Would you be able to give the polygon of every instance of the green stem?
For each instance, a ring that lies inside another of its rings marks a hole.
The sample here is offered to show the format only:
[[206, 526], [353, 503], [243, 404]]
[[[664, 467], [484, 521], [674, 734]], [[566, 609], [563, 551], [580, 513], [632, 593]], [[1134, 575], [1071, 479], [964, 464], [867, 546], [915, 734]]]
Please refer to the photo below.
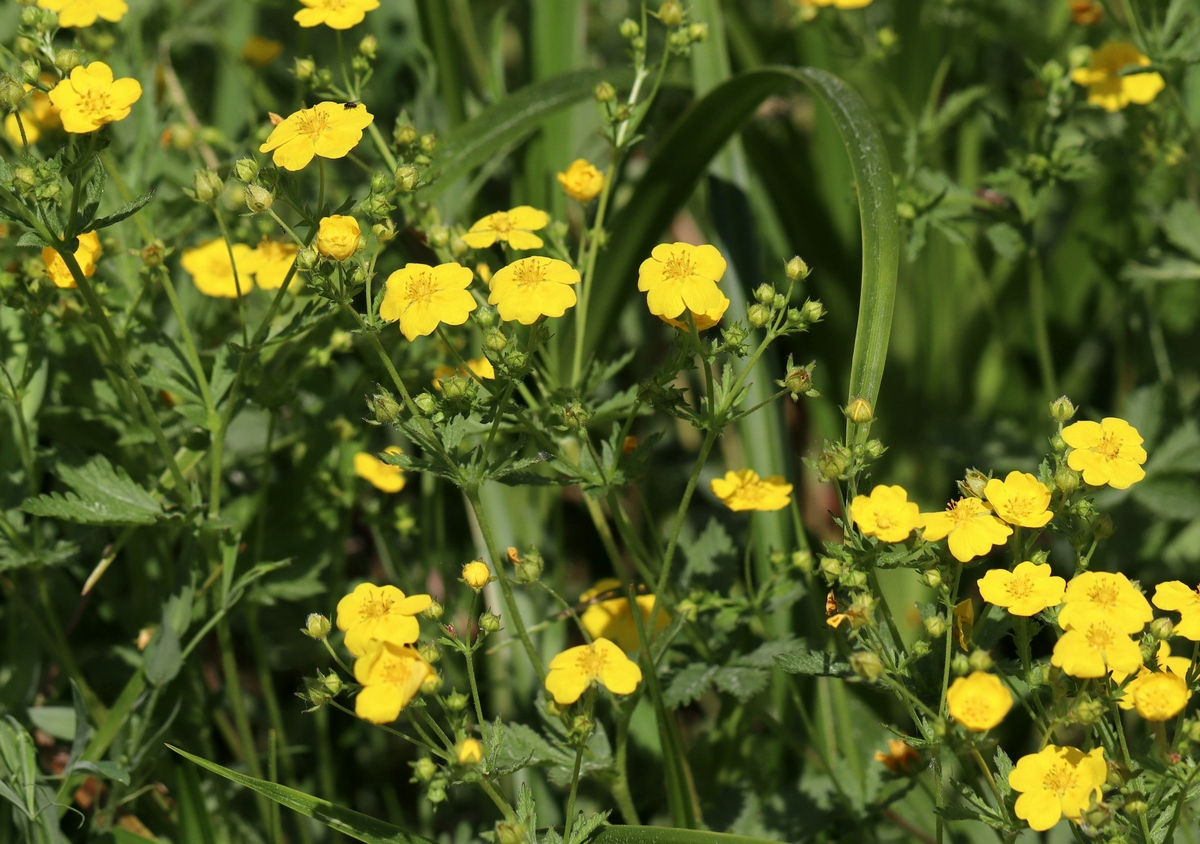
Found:
[[1029, 250], [1030, 292], [1030, 308], [1034, 326], [1036, 350], [1045, 394], [1048, 399], [1053, 398], [1058, 393], [1051, 351], [1045, 297], [1045, 281], [1040, 257], [1035, 247]]
[[582, 744], [577, 747], [573, 770], [570, 790], [567, 804], [563, 840], [567, 844], [571, 844], [571, 832], [573, 825], [575, 812], [574, 808], [580, 776], [580, 772], [584, 748]]
[[[1129, 751], [1121, 712], [1114, 700], [1111, 705], [1111, 710], [1114, 720], [1119, 744], [1126, 770], [1133, 771], [1132, 759]], [[1137, 815], [1144, 844], [1153, 844], [1154, 840], [1151, 835], [1146, 816], [1146, 812], [1142, 811]]]
[[[249, 292], [249, 286], [244, 292], [243, 290], [238, 267], [234, 257], [233, 247], [227, 227], [221, 214], [214, 201], [211, 207], [223, 237], [230, 262], [234, 281], [241, 327], [243, 345], [249, 346], [249, 335], [245, 311], [244, 294]], [[246, 283], [251, 284], [248, 278]]]
[[[232, 636], [227, 621], [223, 619], [217, 626], [227, 698], [232, 709], [239, 743], [243, 752], [243, 759], [246, 763], [252, 776], [262, 780], [263, 772], [244, 699], [237, 665], [233, 650]], [[270, 826], [270, 801], [260, 795], [255, 795], [264, 824]]]

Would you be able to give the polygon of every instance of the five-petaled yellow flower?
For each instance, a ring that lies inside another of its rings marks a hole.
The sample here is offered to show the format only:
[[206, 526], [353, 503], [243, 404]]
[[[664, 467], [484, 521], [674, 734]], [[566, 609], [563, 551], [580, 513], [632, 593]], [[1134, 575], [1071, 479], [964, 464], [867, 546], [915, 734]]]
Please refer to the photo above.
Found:
[[348, 29], [362, 22], [367, 12], [379, 8], [379, 0], [299, 0], [305, 8], [295, 13], [294, 19], [302, 27], [313, 27], [323, 24], [333, 29], [340, 30]]
[[[77, 248], [73, 254], [85, 278], [91, 278], [95, 273], [97, 266], [97, 260], [101, 253], [101, 243], [97, 232], [93, 231], [79, 236]], [[74, 289], [77, 285], [64, 260], [56, 250], [50, 247], [43, 247], [41, 255], [48, 276], [57, 288]]]
[[642, 679], [641, 668], [628, 658], [618, 645], [606, 638], [599, 638], [589, 645], [582, 645], [565, 650], [551, 660], [544, 686], [560, 706], [574, 704], [592, 684], [598, 682], [614, 694], [627, 695], [633, 692]]
[[1109, 773], [1101, 748], [1097, 748], [1086, 754], [1077, 748], [1048, 745], [1039, 752], [1022, 757], [1008, 776], [1008, 783], [1013, 790], [1020, 793], [1015, 805], [1016, 815], [1037, 831], [1048, 831], [1064, 816], [1077, 823], [1083, 811], [1095, 800], [1100, 798]]
[[339, 601], [336, 610], [336, 623], [338, 628], [346, 633], [345, 646], [355, 657], [364, 656], [372, 640], [381, 640], [396, 645], [407, 645], [416, 642], [419, 637], [419, 625], [415, 617], [430, 607], [433, 599], [427, 594], [406, 596], [401, 590], [391, 585], [377, 586], [364, 582]]
[[436, 676], [433, 668], [414, 647], [376, 639], [371, 641], [353, 667], [355, 679], [364, 687], [358, 694], [355, 704], [356, 715], [374, 724], [385, 724], [396, 720], [401, 712], [426, 683]]
[[1149, 721], [1164, 721], [1175, 717], [1183, 710], [1191, 696], [1185, 677], [1173, 672], [1159, 672], [1148, 673], [1138, 678], [1132, 683], [1134, 706], [1139, 715]]
[[577, 159], [568, 166], [566, 171], [557, 174], [557, 179], [566, 194], [570, 197], [582, 203], [588, 202], [594, 198], [602, 191], [604, 184], [604, 175], [593, 165], [584, 159]]
[[728, 471], [723, 478], [714, 478], [710, 483], [710, 489], [731, 511], [776, 511], [790, 505], [793, 486], [780, 476], [772, 476], [762, 479], [754, 470], [744, 469], [739, 471]]
[[992, 729], [1002, 721], [1011, 708], [1013, 702], [1011, 694], [996, 675], [980, 671], [974, 671], [969, 676], [957, 678], [947, 691], [947, 703], [950, 715], [967, 729], [974, 732], [982, 732]]
[[993, 547], [1005, 544], [1013, 530], [997, 518], [979, 498], [967, 497], [954, 502], [943, 512], [920, 514], [924, 540], [937, 541], [947, 537], [949, 550], [956, 560], [964, 563], [990, 552]]
[[[261, 266], [262, 257], [255, 249], [243, 244], [234, 244], [230, 248], [224, 239], [218, 238], [206, 242], [197, 247], [184, 250], [180, 264], [192, 276], [193, 282], [203, 295], [221, 298], [237, 298], [238, 294], [245, 295], [254, 287], [253, 276]], [[230, 256], [231, 249], [233, 257], [232, 262]]]
[[1082, 472], [1084, 481], [1093, 486], [1108, 485], [1117, 489], [1125, 489], [1144, 478], [1145, 473], [1141, 466], [1148, 456], [1142, 446], [1143, 440], [1136, 430], [1123, 419], [1107, 416], [1099, 423], [1088, 421], [1077, 422], [1063, 429], [1061, 438], [1073, 449], [1068, 456], [1068, 467]]
[[48, 94], [51, 104], [58, 109], [63, 128], [67, 133], [82, 134], [93, 132], [110, 123], [121, 120], [128, 116], [132, 106], [142, 95], [141, 84], [134, 78], [114, 79], [111, 67], [99, 61], [75, 67], [69, 76], [57, 84]]
[[856, 495], [849, 507], [851, 518], [862, 533], [888, 543], [899, 543], [907, 539], [920, 522], [919, 508], [916, 503], [908, 501], [907, 492], [900, 486], [877, 485], [869, 495]]
[[[294, 262], [299, 248], [292, 243], [263, 239], [255, 249], [260, 263], [254, 277], [258, 287], [264, 290], [276, 290], [281, 287]], [[291, 290], [298, 289], [292, 285]]]
[[[627, 654], [637, 650], [640, 645], [637, 630], [637, 623], [626, 597], [620, 593], [622, 583], [614, 578], [606, 578], [598, 581], [589, 589], [580, 595], [579, 603], [585, 605], [601, 595], [618, 589], [618, 597], [592, 602], [581, 615], [580, 621], [584, 628], [593, 639], [605, 638], [614, 642]], [[655, 595], [639, 595], [635, 599], [644, 622], [647, 626], [655, 604]], [[647, 630], [650, 635], [666, 627], [670, 621], [670, 614], [663, 609], [658, 614], [653, 631]]]
[[547, 213], [529, 206], [519, 206], [504, 212], [496, 212], [476, 221], [462, 238], [471, 248], [480, 249], [489, 247], [498, 241], [505, 242], [513, 249], [524, 250], [540, 248], [543, 244], [543, 239], [532, 233], [546, 227], [550, 221]]
[[1152, 601], [1154, 605], [1160, 609], [1172, 612], [1181, 612], [1181, 621], [1174, 625], [1173, 631], [1175, 635], [1194, 641], [1200, 641], [1200, 591], [1189, 587], [1178, 580], [1157, 584]]
[[1107, 619], [1093, 617], [1068, 629], [1056, 643], [1051, 656], [1051, 664], [1060, 668], [1068, 675], [1079, 678], [1100, 678], [1113, 669], [1127, 675], [1136, 672], [1142, 664], [1142, 656], [1138, 643], [1120, 628]]
[[978, 582], [978, 588], [983, 599], [990, 604], [1005, 608], [1013, 616], [1029, 617], [1062, 603], [1066, 583], [1063, 578], [1052, 575], [1051, 565], [1025, 561], [1018, 564], [1012, 572], [999, 568], [990, 570]]
[[357, 251], [361, 238], [361, 230], [355, 217], [344, 215], [332, 215], [320, 219], [316, 243], [317, 251], [324, 256], [339, 261], [343, 261], [350, 257]]
[[1089, 67], [1075, 69], [1070, 76], [1073, 82], [1088, 87], [1088, 102], [1101, 107], [1110, 112], [1121, 110], [1130, 103], [1143, 104], [1150, 103], [1165, 86], [1162, 76], [1158, 72], [1128, 73], [1122, 76], [1121, 71], [1150, 65], [1151, 61], [1129, 42], [1108, 42], [1092, 53]]
[[[51, 103], [47, 95], [41, 91], [37, 90], [29, 83], [25, 83], [24, 88], [28, 96], [21, 103], [18, 111], [7, 115], [4, 122], [5, 133], [15, 145], [21, 146], [23, 142], [21, 132], [22, 125], [25, 132], [24, 142], [33, 145], [40, 139], [43, 131], [49, 131], [62, 127], [58, 111]], [[43, 84], [53, 84], [55, 78], [48, 74], [42, 74]], [[22, 122], [18, 126], [18, 113]]]
[[500, 318], [505, 321], [516, 321], [524, 325], [531, 325], [543, 316], [559, 317], [576, 304], [577, 298], [572, 286], [580, 281], [580, 274], [566, 262], [556, 259], [540, 257], [521, 258], [497, 271], [491, 278], [488, 304], [497, 305]]
[[[354, 467], [356, 474], [383, 492], [394, 493], [401, 491], [406, 484], [402, 467], [386, 463], [368, 452], [359, 452], [354, 457]], [[389, 446], [384, 450], [384, 454], [398, 454], [403, 452], [398, 446]]]
[[1058, 616], [1058, 624], [1065, 629], [1081, 626], [1089, 619], [1096, 618], [1104, 619], [1127, 634], [1138, 634], [1153, 617], [1153, 612], [1145, 597], [1123, 574], [1087, 571], [1076, 576], [1067, 585], [1063, 599], [1064, 605]]
[[707, 244], [697, 246], [678, 242], [673, 244], [660, 244], [652, 250], [651, 257], [642, 262], [639, 268], [638, 290], [647, 293], [647, 304], [651, 313], [666, 320], [675, 320], [689, 310], [699, 329], [715, 325], [728, 306], [728, 301], [717, 286], [727, 268], [726, 260], [714, 246]]
[[313, 107], [295, 112], [278, 124], [260, 147], [260, 153], [273, 152], [273, 161], [275, 165], [291, 171], [302, 170], [316, 156], [328, 159], [338, 159], [347, 155], [361, 140], [364, 129], [373, 122], [373, 117], [362, 104], [323, 102]]
[[477, 590], [482, 589], [492, 578], [491, 571], [487, 565], [481, 561], [473, 561], [468, 563], [463, 567], [461, 575], [464, 583], [471, 588]]
[[82, 28], [92, 26], [98, 18], [111, 22], [119, 22], [128, 11], [128, 7], [124, 0], [38, 0], [37, 7], [58, 12], [58, 26], [65, 28]]
[[431, 334], [440, 324], [462, 325], [477, 306], [475, 299], [466, 288], [470, 286], [473, 276], [471, 269], [452, 262], [433, 267], [420, 263], [411, 263], [391, 274], [386, 281], [386, 292], [380, 307], [380, 317], [386, 321], [399, 321], [400, 330], [408, 340]]
[[1052, 492], [1032, 474], [1015, 471], [1009, 473], [1003, 481], [994, 478], [987, 481], [984, 494], [998, 516], [1010, 525], [1031, 528], [1043, 528], [1054, 516], [1048, 508]]

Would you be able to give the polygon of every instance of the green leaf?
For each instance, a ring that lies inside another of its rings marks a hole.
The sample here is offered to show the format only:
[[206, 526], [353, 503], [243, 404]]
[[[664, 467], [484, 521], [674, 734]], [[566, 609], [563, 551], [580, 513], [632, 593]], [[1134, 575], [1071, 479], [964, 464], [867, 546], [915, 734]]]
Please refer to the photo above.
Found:
[[1131, 488], [1131, 495], [1140, 504], [1155, 513], [1170, 519], [1192, 520], [1200, 519], [1200, 483], [1183, 479], [1146, 479]]
[[169, 749], [207, 770], [245, 787], [305, 816], [316, 819], [335, 831], [369, 844], [435, 844], [428, 839], [412, 834], [392, 825], [363, 814], [338, 806], [330, 802], [281, 785], [239, 773], [168, 744]]
[[828, 652], [810, 650], [801, 643], [792, 651], [775, 656], [775, 662], [785, 672], [795, 674], [833, 676], [850, 676], [853, 672], [848, 662], [838, 659], [836, 655]]
[[84, 760], [77, 763], [71, 767], [70, 773], [85, 772], [126, 785], [130, 784], [130, 776], [128, 770], [115, 762], [104, 761], [94, 762]]
[[1178, 199], [1172, 204], [1163, 221], [1163, 229], [1169, 241], [1195, 259], [1200, 260], [1200, 206], [1185, 199]]
[[147, 680], [154, 686], [162, 686], [177, 676], [182, 667], [182, 651], [179, 634], [171, 620], [169, 609], [164, 608], [163, 620], [150, 643], [147, 645], [144, 656], [144, 672]]
[[994, 757], [994, 761], [997, 770], [996, 783], [1001, 795], [1005, 797], [1012, 793], [1012, 789], [1008, 782], [1008, 776], [1014, 768], [1014, 764], [1011, 759], [1002, 748], [997, 747]]
[[152, 200], [155, 194], [154, 189], [122, 206], [112, 214], [96, 219], [85, 231], [97, 231], [115, 225], [136, 213], [143, 207]]
[[667, 707], [674, 709], [689, 704], [698, 699], [706, 692], [718, 670], [718, 666], [714, 666], [703, 663], [694, 663], [682, 669], [673, 676], [670, 684], [664, 692], [663, 699]]
[[21, 248], [21, 246], [43, 248], [51, 245], [34, 232], [25, 232], [18, 239], [15, 245]]
[[73, 741], [76, 733], [76, 715], [74, 707], [68, 706], [44, 706], [27, 708], [27, 713], [32, 724], [36, 727], [56, 738], [66, 741]]
[[582, 844], [592, 832], [604, 823], [609, 816], [610, 811], [597, 812], [585, 817], [582, 811], [578, 813], [576, 822], [572, 827], [570, 839], [565, 844]]
[[720, 691], [731, 694], [743, 704], [764, 690], [768, 684], [769, 674], [766, 670], [760, 668], [745, 666], [723, 666], [717, 670], [713, 677], [714, 683]]
[[746, 836], [706, 831], [659, 827], [614, 825], [602, 827], [591, 840], [591, 844], [764, 844], [768, 840]]
[[703, 532], [694, 539], [680, 543], [686, 560], [683, 577], [685, 582], [690, 582], [690, 578], [697, 576], [707, 576], [717, 573], [720, 569], [719, 562], [732, 556], [735, 550], [732, 540], [722, 524], [715, 518], [710, 519]]
[[164, 516], [161, 505], [150, 493], [134, 482], [121, 467], [114, 468], [104, 456], [98, 455], [80, 468], [60, 463], [57, 467], [59, 476], [74, 492], [43, 495], [27, 499], [20, 509], [34, 515], [93, 525], [151, 525]]

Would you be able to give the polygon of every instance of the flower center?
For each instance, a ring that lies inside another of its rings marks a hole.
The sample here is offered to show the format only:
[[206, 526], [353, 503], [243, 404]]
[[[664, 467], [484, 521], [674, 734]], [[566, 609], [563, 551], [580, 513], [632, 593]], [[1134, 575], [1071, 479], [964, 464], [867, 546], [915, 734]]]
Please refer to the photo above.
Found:
[[506, 212], [498, 212], [492, 215], [492, 229], [498, 233], [508, 233], [513, 230], [513, 226]]
[[1028, 496], [1016, 496], [1009, 499], [1008, 506], [1013, 516], [1019, 518], [1033, 514], [1037, 510], [1034, 500]]
[[408, 281], [406, 289], [407, 297], [413, 302], [428, 302], [435, 291], [435, 286], [431, 274], [423, 272]]
[[1121, 442], [1117, 436], [1110, 434], [1105, 434], [1098, 445], [1092, 449], [1097, 453], [1109, 460], [1118, 459], [1121, 447]]
[[541, 284], [545, 279], [547, 264], [534, 260], [530, 260], [519, 263], [515, 269], [515, 276], [518, 286], [522, 288], [535, 286]]
[[385, 655], [378, 668], [378, 676], [380, 681], [399, 685], [403, 685], [407, 682], [411, 669], [411, 660], [393, 658]]
[[109, 90], [102, 90], [93, 88], [86, 91], [81, 100], [81, 110], [92, 115], [104, 115], [113, 109], [111, 93]]
[[1020, 599], [1029, 597], [1033, 592], [1033, 582], [1027, 575], [1014, 576], [1010, 579], [1007, 590], [1011, 598]]
[[328, 127], [326, 116], [318, 112], [314, 109], [309, 109], [300, 111], [298, 119], [298, 130], [300, 134], [315, 136], [319, 135], [325, 132]]
[[896, 523], [894, 518], [889, 513], [876, 511], [875, 516], [876, 527], [880, 530], [888, 530], [895, 526]]
[[1093, 624], [1088, 630], [1086, 634], [1086, 638], [1090, 646], [1095, 649], [1101, 650], [1106, 648], [1114, 642], [1113, 628], [1106, 624]]
[[952, 520], [959, 524], [965, 523], [975, 518], [978, 514], [980, 505], [977, 499], [970, 499], [964, 498], [955, 503], [950, 513]]
[[370, 598], [363, 602], [362, 613], [365, 617], [373, 619], [381, 618], [389, 614], [392, 601], [385, 597], [381, 597]]
[[1115, 584], [1109, 583], [1105, 583], [1092, 588], [1088, 594], [1089, 601], [1110, 608], [1115, 608], [1118, 602], [1120, 593], [1119, 587]]
[[598, 678], [601, 674], [605, 665], [606, 659], [606, 654], [594, 647], [590, 647], [578, 655], [577, 666], [581, 673], [590, 678]]
[[674, 281], [681, 281], [693, 274], [694, 265], [687, 254], [673, 254], [666, 262], [666, 266], [664, 273], [668, 278]]
[[1043, 786], [1045, 790], [1055, 793], [1061, 797], [1066, 791], [1075, 787], [1077, 782], [1076, 772], [1073, 767], [1061, 762], [1056, 762], [1049, 768], [1043, 780]]

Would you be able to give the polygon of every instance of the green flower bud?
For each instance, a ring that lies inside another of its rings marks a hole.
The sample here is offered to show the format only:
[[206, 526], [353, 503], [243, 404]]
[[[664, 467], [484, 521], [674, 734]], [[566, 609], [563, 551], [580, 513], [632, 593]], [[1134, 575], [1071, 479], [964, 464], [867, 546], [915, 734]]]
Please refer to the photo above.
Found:
[[315, 249], [311, 247], [305, 247], [298, 251], [296, 259], [296, 266], [298, 270], [305, 271], [312, 270], [317, 264], [319, 260], [319, 255]]
[[864, 424], [873, 420], [873, 409], [870, 403], [864, 398], [859, 397], [851, 400], [847, 406], [842, 410], [847, 419], [857, 424]]
[[812, 573], [814, 559], [811, 551], [805, 550], [799, 550], [792, 553], [790, 561], [792, 566], [796, 568], [806, 575]]
[[616, 97], [616, 90], [609, 82], [601, 82], [594, 88], [594, 98], [599, 103], [609, 103], [614, 101]]
[[224, 186], [218, 174], [209, 169], [199, 169], [194, 172], [193, 181], [193, 189], [197, 201], [208, 204], [213, 203], [223, 190]]
[[414, 398], [414, 402], [420, 411], [425, 415], [429, 415], [435, 412], [437, 408], [437, 403], [435, 398], [427, 391], [420, 394]]
[[939, 570], [935, 569], [930, 569], [924, 572], [923, 577], [924, 580], [928, 586], [934, 589], [939, 589], [943, 583], [943, 579]]
[[785, 266], [785, 273], [789, 280], [794, 281], [802, 280], [808, 277], [811, 271], [805, 261], [797, 255], [787, 262]]
[[358, 48], [358, 52], [365, 57], [372, 60], [376, 58], [378, 43], [377, 39], [373, 35], [368, 35], [360, 41]]
[[676, 0], [664, 0], [659, 9], [657, 15], [660, 21], [664, 26], [671, 27], [680, 25], [683, 21], [684, 13], [682, 5]]
[[867, 651], [860, 651], [852, 654], [849, 659], [850, 664], [855, 674], [869, 682], [874, 682], [882, 676], [884, 669], [881, 661], [875, 653]]
[[687, 32], [689, 40], [694, 43], [699, 43], [707, 40], [709, 33], [709, 28], [707, 23], [701, 22], [697, 22], [690, 25]]
[[1080, 473], [1065, 466], [1063, 466], [1056, 471], [1054, 477], [1055, 486], [1064, 493], [1068, 494], [1079, 488], [1082, 481], [1082, 477]]
[[328, 618], [318, 613], [313, 613], [307, 616], [305, 628], [302, 631], [311, 638], [317, 640], [323, 640], [328, 637], [331, 630], [331, 624]]
[[430, 642], [419, 645], [417, 649], [422, 658], [431, 664], [435, 664], [441, 660], [441, 652], [435, 643]]
[[835, 558], [829, 557], [822, 557], [820, 563], [820, 568], [822, 573], [828, 580], [832, 581], [838, 579], [841, 575], [843, 571], [843, 566], [841, 562]]
[[0, 104], [6, 111], [15, 111], [23, 100], [26, 92], [22, 84], [10, 74], [6, 73], [0, 75]]
[[416, 167], [409, 165], [405, 165], [398, 168], [395, 173], [395, 187], [397, 191], [406, 193], [414, 190], [418, 184], [420, 178], [420, 174]]
[[867, 457], [874, 459], [879, 459], [886, 450], [881, 441], [877, 439], [871, 439], [866, 442], [864, 447]]
[[73, 69], [81, 64], [81, 58], [77, 50], [66, 48], [56, 52], [54, 59], [54, 65], [64, 76], [70, 73]]
[[270, 208], [274, 201], [274, 196], [272, 192], [260, 186], [254, 184], [246, 185], [245, 194], [245, 202], [249, 210], [254, 213], [260, 213]]
[[157, 239], [141, 249], [140, 257], [145, 267], [153, 269], [162, 265], [165, 259], [167, 252], [167, 248], [163, 241]]
[[421, 782], [428, 782], [432, 780], [438, 769], [436, 764], [430, 757], [423, 757], [416, 762], [412, 764], [414, 772], [414, 779]]
[[[409, 147], [416, 143], [419, 139], [419, 134], [413, 125], [408, 123], [404, 115], [398, 118], [394, 133], [394, 139], [397, 145], [401, 147]], [[405, 119], [405, 123], [400, 121]]]
[[913, 654], [918, 658], [928, 655], [931, 651], [930, 644], [924, 640], [919, 640], [914, 643], [910, 649]]
[[41, 73], [41, 68], [40, 63], [32, 59], [24, 61], [21, 65], [21, 74], [25, 81], [31, 84], [38, 83]]
[[310, 58], [296, 58], [294, 62], [293, 74], [298, 81], [306, 82], [312, 79], [316, 71], [315, 62]]
[[830, 443], [816, 459], [816, 467], [820, 476], [823, 481], [829, 482], [839, 478], [844, 474], [851, 460], [851, 454], [843, 445]]
[[448, 708], [454, 712], [461, 712], [465, 710], [469, 702], [468, 696], [456, 691], [446, 697], [445, 701]]
[[515, 822], [502, 821], [497, 823], [495, 827], [495, 840], [500, 844], [525, 844], [527, 835], [527, 830], [522, 824]]
[[764, 304], [770, 304], [775, 296], [775, 290], [771, 285], [764, 283], [758, 286], [754, 292], [754, 296], [757, 302]]
[[500, 617], [490, 612], [483, 612], [479, 618], [479, 626], [481, 631], [486, 634], [496, 633], [500, 628]]
[[960, 653], [955, 655], [951, 661], [951, 670], [957, 676], [962, 676], [966, 674], [971, 670], [970, 661], [965, 655]]
[[927, 634], [932, 638], [939, 638], [945, 634], [946, 628], [946, 623], [944, 618], [940, 615], [934, 615], [924, 620], [924, 624]]
[[980, 649], [971, 653], [969, 660], [971, 669], [975, 671], [987, 672], [994, 668], [994, 661], [986, 651]]
[[755, 304], [749, 308], [747, 316], [747, 321], [752, 328], [760, 328], [768, 323], [771, 318], [771, 313], [770, 308], [762, 304]]
[[420, 142], [419, 140], [421, 151], [428, 155], [432, 155], [437, 147], [437, 140], [435, 135], [431, 133], [420, 136]]
[[430, 786], [427, 792], [427, 799], [432, 803], [436, 805], [446, 800], [445, 785], [438, 783]]
[[1050, 406], [1051, 415], [1058, 423], [1065, 423], [1075, 416], [1076, 412], [1076, 408], [1067, 396], [1063, 395], [1053, 401]]
[[628, 17], [619, 25], [619, 32], [622, 37], [628, 40], [637, 37], [640, 31], [638, 23]]
[[373, 235], [381, 244], [385, 244], [395, 239], [397, 232], [394, 222], [389, 218], [385, 218], [374, 224], [371, 229]]
[[435, 599], [432, 600], [430, 605], [422, 614], [423, 617], [435, 621], [441, 618], [444, 612], [444, 608], [442, 604]]
[[[472, 314], [472, 318], [482, 329], [486, 330], [496, 325], [498, 321], [498, 317], [495, 309], [489, 306], [484, 305], [477, 308]], [[483, 275], [485, 271], [488, 271], [486, 264], [480, 264], [477, 270], [477, 274]], [[487, 278], [483, 278], [486, 284]]]
[[1174, 629], [1174, 625], [1171, 619], [1166, 617], [1161, 617], [1153, 620], [1150, 625], [1150, 631], [1153, 636], [1160, 640], [1164, 640], [1168, 639], [1172, 636]]
[[449, 241], [449, 231], [447, 227], [443, 225], [435, 225], [430, 228], [428, 232], [428, 239], [430, 244], [435, 247], [444, 247], [448, 245]]
[[1107, 514], [1101, 514], [1092, 524], [1092, 529], [1097, 539], [1105, 539], [1111, 536], [1114, 531], [1114, 525], [1111, 516]]
[[806, 300], [802, 308], [804, 319], [807, 324], [812, 324], [820, 321], [826, 312], [824, 307], [820, 301], [816, 300]]
[[257, 175], [259, 171], [259, 165], [253, 158], [244, 158], [239, 160], [233, 165], [232, 174], [235, 179], [244, 183], [250, 183]]
[[332, 696], [336, 697], [344, 687], [344, 683], [339, 675], [335, 673], [330, 673], [323, 678], [323, 682], [325, 687]]
[[961, 494], [965, 497], [983, 498], [989, 477], [976, 469], [971, 469], [966, 472], [964, 479], [957, 482], [958, 488]]

